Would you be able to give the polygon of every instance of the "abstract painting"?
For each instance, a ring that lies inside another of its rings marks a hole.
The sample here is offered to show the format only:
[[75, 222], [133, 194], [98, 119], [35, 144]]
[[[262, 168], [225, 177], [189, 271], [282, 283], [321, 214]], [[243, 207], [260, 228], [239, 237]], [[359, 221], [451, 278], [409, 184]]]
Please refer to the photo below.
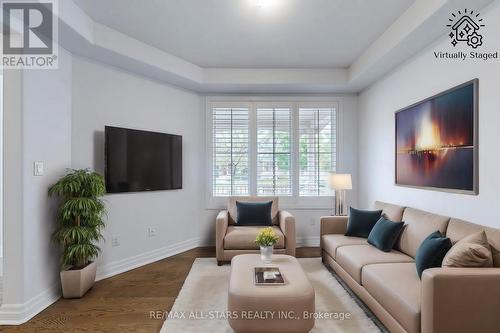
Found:
[[477, 102], [478, 80], [475, 79], [396, 112], [396, 184], [400, 185], [471, 194], [478, 194], [478, 167], [477, 122], [478, 113]]

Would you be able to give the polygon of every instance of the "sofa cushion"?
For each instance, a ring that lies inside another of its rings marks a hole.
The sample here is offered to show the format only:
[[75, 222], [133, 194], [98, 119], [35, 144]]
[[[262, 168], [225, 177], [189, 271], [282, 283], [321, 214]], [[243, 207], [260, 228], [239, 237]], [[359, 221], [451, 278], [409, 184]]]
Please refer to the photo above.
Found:
[[368, 241], [364, 238], [347, 236], [340, 234], [328, 234], [322, 236], [322, 249], [326, 251], [333, 259], [336, 259], [336, 255], [337, 249], [343, 246], [356, 245], [366, 245]]
[[402, 222], [403, 213], [406, 207], [378, 201], [376, 201], [374, 207], [375, 205], [375, 209], [383, 211], [383, 215], [388, 219], [392, 221], [398, 222]]
[[405, 222], [405, 226], [397, 243], [395, 248], [408, 255], [415, 258], [417, 250], [420, 245], [425, 238], [432, 233], [437, 230], [444, 234], [445, 234], [448, 223], [451, 218], [443, 216], [415, 209], [411, 208], [406, 208], [403, 214], [403, 221]]
[[382, 264], [367, 265], [363, 268], [362, 279], [362, 283], [364, 287], [377, 302], [385, 309], [410, 333], [420, 332], [421, 306], [421, 283], [417, 275], [414, 263], [388, 263]]
[[361, 283], [361, 272], [363, 267], [370, 264], [383, 263], [414, 262], [413, 258], [400, 252], [393, 250], [390, 252], [384, 252], [373, 246], [366, 244], [368, 245], [355, 245], [339, 247], [336, 252], [336, 261], [357, 283]]
[[373, 227], [379, 219], [381, 215], [382, 211], [380, 210], [375, 211], [365, 210], [361, 210], [350, 207], [349, 218], [347, 228], [345, 235], [347, 236], [362, 237], [367, 238], [369, 234]]
[[245, 202], [267, 202], [271, 201], [273, 202], [271, 210], [271, 217], [274, 225], [278, 225], [279, 203], [279, 197], [268, 197], [246, 196], [234, 196], [230, 198], [229, 196], [227, 209], [229, 213], [229, 217], [228, 221], [229, 225], [234, 225], [237, 218], [237, 212], [236, 201]]
[[485, 230], [489, 244], [490, 244], [493, 257], [493, 263], [495, 267], [500, 267], [500, 230], [483, 226], [465, 221], [453, 218], [451, 218], [446, 232], [446, 236], [450, 238], [453, 243], [454, 243], [473, 233]]
[[425, 238], [418, 249], [417, 248], [417, 253], [415, 258], [416, 268], [419, 277], [421, 277], [424, 270], [431, 268], [440, 267], [442, 263], [443, 259], [452, 246], [452, 244], [449, 238], [443, 236], [440, 231], [435, 231]]
[[383, 217], [382, 216], [375, 225], [370, 233], [368, 237], [368, 243], [372, 245], [385, 252], [388, 252], [393, 249], [394, 246], [403, 227], [404, 223], [391, 221]]
[[[255, 242], [256, 237], [259, 232], [262, 228], [258, 226], [228, 226], [226, 234], [224, 240], [224, 249], [229, 250], [258, 250], [259, 246]], [[283, 249], [285, 246], [285, 239], [284, 235], [277, 225], [272, 227], [278, 236], [278, 241], [274, 248], [279, 249]]]
[[241, 226], [272, 226], [271, 212], [272, 206], [272, 201], [264, 202], [246, 202], [236, 201], [237, 211], [237, 216], [236, 225]]
[[442, 264], [443, 267], [492, 267], [493, 264], [491, 248], [488, 242], [486, 234], [484, 230], [479, 231], [481, 232], [474, 233], [458, 241], [448, 252], [444, 258]]

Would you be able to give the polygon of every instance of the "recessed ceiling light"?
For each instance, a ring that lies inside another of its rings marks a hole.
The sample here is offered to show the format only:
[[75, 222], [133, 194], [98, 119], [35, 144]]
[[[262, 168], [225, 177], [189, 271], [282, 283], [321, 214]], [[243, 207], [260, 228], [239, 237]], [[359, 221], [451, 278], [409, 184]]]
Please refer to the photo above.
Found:
[[267, 11], [272, 8], [273, 9], [278, 8], [276, 7], [281, 7], [283, 0], [250, 0], [252, 1], [254, 6], [260, 9]]
[[256, 6], [260, 8], [266, 7], [270, 6], [271, 2], [271, 0], [256, 0]]
[[258, 10], [260, 13], [268, 15], [274, 13], [278, 12], [278, 8], [281, 8], [284, 2], [284, 0], [246, 0], [249, 5], [250, 6]]

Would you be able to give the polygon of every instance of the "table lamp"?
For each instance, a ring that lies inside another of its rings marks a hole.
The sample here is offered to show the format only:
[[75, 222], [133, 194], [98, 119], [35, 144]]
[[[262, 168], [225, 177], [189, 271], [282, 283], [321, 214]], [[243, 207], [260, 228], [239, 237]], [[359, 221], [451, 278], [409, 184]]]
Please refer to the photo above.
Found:
[[343, 216], [347, 215], [345, 204], [345, 190], [352, 190], [352, 185], [351, 174], [347, 174], [331, 173], [330, 176], [330, 188], [335, 191], [335, 207], [334, 216]]

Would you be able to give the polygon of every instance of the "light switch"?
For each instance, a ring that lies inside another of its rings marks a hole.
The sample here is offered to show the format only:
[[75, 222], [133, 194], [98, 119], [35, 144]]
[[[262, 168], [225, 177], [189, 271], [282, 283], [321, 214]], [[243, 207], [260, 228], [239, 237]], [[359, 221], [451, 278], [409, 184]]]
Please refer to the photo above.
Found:
[[40, 161], [35, 161], [33, 167], [33, 172], [34, 176], [43, 176], [44, 172], [44, 163]]

